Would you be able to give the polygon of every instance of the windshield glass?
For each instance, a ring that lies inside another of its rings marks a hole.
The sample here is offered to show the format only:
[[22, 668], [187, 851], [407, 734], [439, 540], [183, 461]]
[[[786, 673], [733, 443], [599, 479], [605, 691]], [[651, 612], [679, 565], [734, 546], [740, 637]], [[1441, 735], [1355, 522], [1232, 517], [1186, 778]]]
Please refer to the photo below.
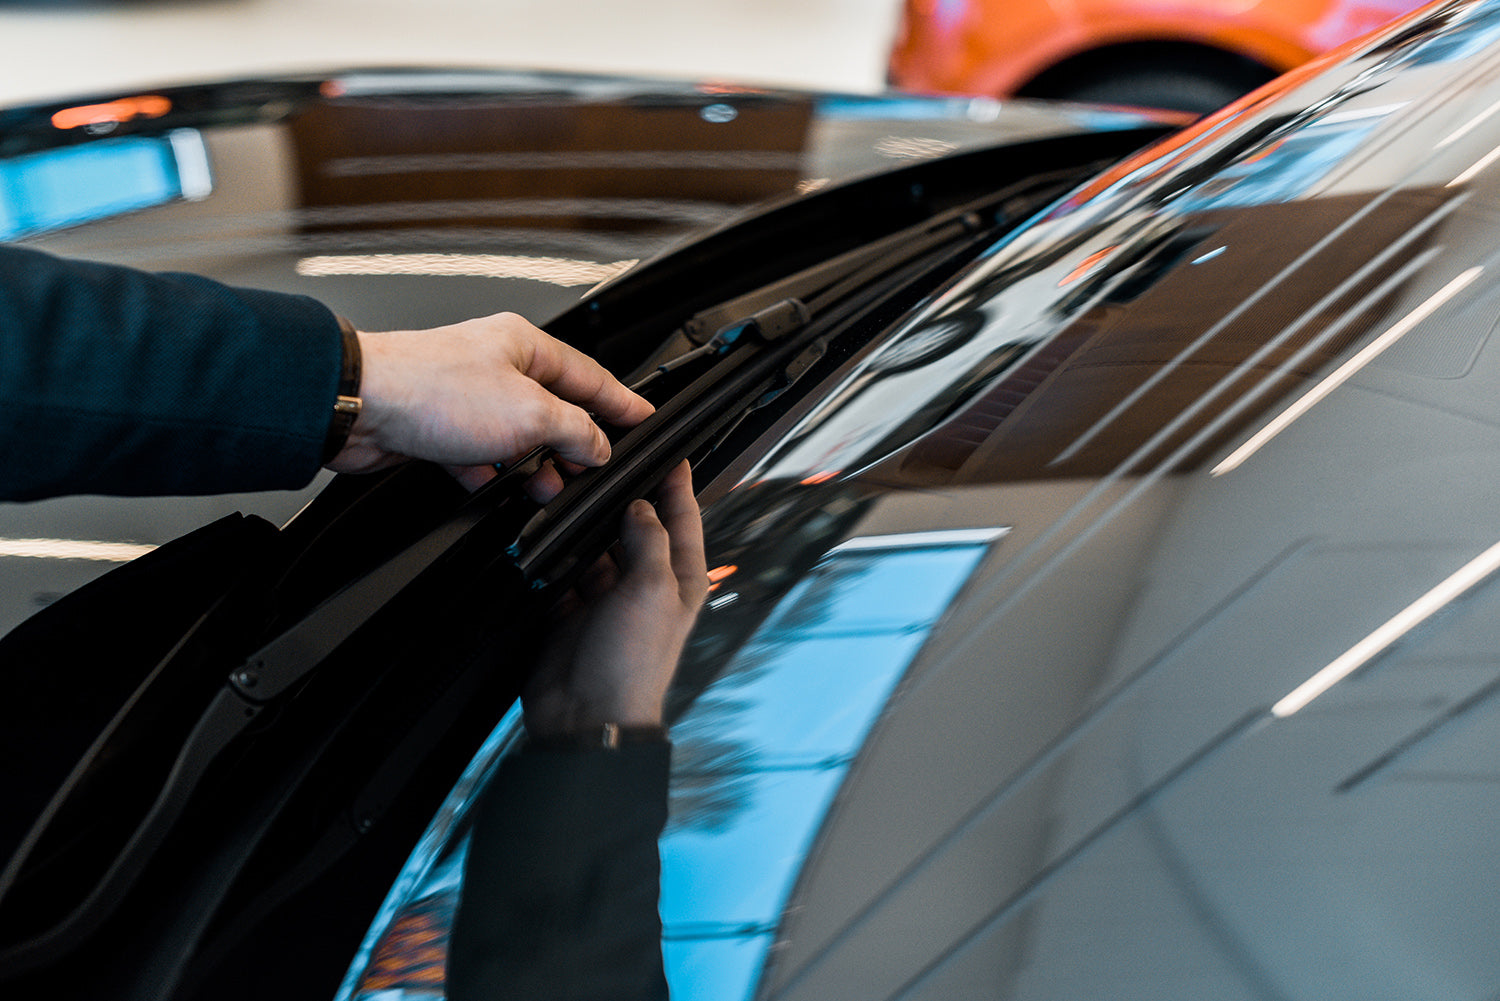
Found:
[[[679, 813], [661, 842], [663, 950], [676, 993], [764, 1000], [1137, 997], [1489, 999], [1499, 975], [1486, 903], [1500, 879], [1493, 783], [1500, 685], [1494, 640], [1500, 363], [1496, 354], [1494, 87], [1493, 4], [1454, 5], [1316, 78], [1298, 75], [1086, 186], [1003, 239], [866, 350], [853, 356], [706, 492], [711, 563], [724, 573], [681, 670], [675, 706]], [[939, 574], [890, 544], [851, 562], [847, 542], [1005, 527], [1004, 537], [952, 544]], [[684, 826], [682, 783], [690, 778], [703, 820]]]

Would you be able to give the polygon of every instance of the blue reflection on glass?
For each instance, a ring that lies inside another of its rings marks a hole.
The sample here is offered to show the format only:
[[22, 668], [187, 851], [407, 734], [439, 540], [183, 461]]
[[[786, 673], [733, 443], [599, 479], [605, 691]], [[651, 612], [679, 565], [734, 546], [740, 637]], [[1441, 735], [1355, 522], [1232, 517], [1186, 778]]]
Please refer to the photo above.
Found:
[[171, 141], [164, 137], [133, 137], [98, 142], [24, 155], [0, 162], [0, 239], [8, 239], [78, 224], [165, 203], [182, 195], [181, 183]]
[[[873, 95], [837, 95], [818, 99], [816, 104], [818, 116], [830, 121], [902, 121], [917, 122], [973, 119], [977, 113], [981, 121], [993, 120], [993, 109], [999, 102], [989, 98], [923, 96], [889, 93]], [[1144, 119], [1139, 113], [1122, 110], [1116, 111], [1102, 109], [1074, 110], [1050, 112], [1057, 118], [1075, 120], [1097, 131], [1122, 130], [1141, 126]]]
[[[445, 800], [393, 884], [353, 960], [333, 1001], [441, 1001], [444, 995], [440, 987], [381, 968], [390, 959], [403, 960], [415, 951], [396, 939], [403, 934], [403, 919], [426, 910], [435, 911], [431, 925], [432, 939], [422, 944], [440, 949], [445, 959], [448, 935], [461, 887], [463, 867], [470, 845], [464, 818], [501, 759], [519, 743], [522, 732], [520, 703], [516, 704], [492, 731]], [[440, 906], [423, 908], [429, 902], [438, 902]]]
[[664, 958], [673, 997], [724, 999], [730, 1001], [746, 994], [747, 986], [755, 983], [772, 935], [767, 933], [726, 938], [678, 941], [666, 936], [663, 945]]
[[1421, 39], [1404, 53], [1401, 61], [1419, 64], [1435, 64], [1457, 61], [1489, 48], [1500, 35], [1500, 9], [1492, 5], [1487, 8], [1467, 11], [1457, 11], [1446, 29]]
[[1226, 168], [1187, 195], [1180, 204], [1181, 212], [1198, 211], [1288, 202], [1301, 195], [1361, 150], [1377, 126], [1382, 124], [1390, 109], [1376, 109], [1370, 115], [1354, 119], [1345, 119], [1313, 124], [1276, 142], [1258, 156], [1243, 160]]
[[[940, 615], [987, 548], [986, 542], [950, 543], [938, 532], [921, 544], [870, 545], [834, 550], [784, 599], [720, 677], [673, 729], [677, 745], [672, 822], [662, 840], [664, 951], [668, 979], [674, 997], [711, 997], [728, 1001], [751, 997], [788, 897], [849, 766], [896, 685]], [[694, 741], [709, 739], [734, 750], [716, 772], [694, 773], [704, 756], [694, 753]], [[706, 783], [714, 785], [720, 810], [694, 811]]]
[[[734, 1001], [752, 995], [788, 896], [850, 764], [906, 667], [989, 544], [970, 533], [928, 533], [920, 543], [862, 539], [859, 548], [835, 548], [778, 606], [724, 672], [675, 726], [674, 816], [661, 842], [663, 955], [673, 997]], [[469, 842], [464, 816], [498, 763], [520, 741], [520, 709], [515, 707], [493, 732], [456, 785], [399, 875], [349, 969], [334, 1001], [440, 1001], [444, 993], [432, 967], [443, 964]], [[694, 741], [708, 737], [735, 752], [704, 773], [693, 773], [704, 758], [694, 754]], [[720, 809], [707, 810], [682, 788], [713, 785]], [[426, 950], [436, 950], [436, 958], [420, 961]]]

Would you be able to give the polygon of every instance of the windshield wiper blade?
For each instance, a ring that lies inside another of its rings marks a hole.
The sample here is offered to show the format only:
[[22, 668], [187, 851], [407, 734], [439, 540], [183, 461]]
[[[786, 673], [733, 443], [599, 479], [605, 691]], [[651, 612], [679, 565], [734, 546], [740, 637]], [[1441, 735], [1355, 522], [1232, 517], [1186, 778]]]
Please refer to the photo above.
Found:
[[[508, 553], [531, 589], [563, 588], [613, 541], [626, 504], [646, 494], [677, 464], [726, 436], [746, 415], [764, 405], [811, 369], [832, 337], [891, 297], [892, 291], [987, 244], [989, 229], [972, 211], [962, 211], [925, 228], [930, 231], [891, 246], [889, 256], [874, 255], [828, 282], [809, 300], [785, 299], [724, 328], [705, 345], [683, 355], [720, 357], [700, 377], [665, 401], [657, 414], [621, 439], [609, 464], [580, 474], [526, 526]], [[715, 348], [724, 332], [773, 332], [751, 339], [759, 350], [737, 353]], [[672, 360], [656, 370], [664, 374], [675, 370]]]

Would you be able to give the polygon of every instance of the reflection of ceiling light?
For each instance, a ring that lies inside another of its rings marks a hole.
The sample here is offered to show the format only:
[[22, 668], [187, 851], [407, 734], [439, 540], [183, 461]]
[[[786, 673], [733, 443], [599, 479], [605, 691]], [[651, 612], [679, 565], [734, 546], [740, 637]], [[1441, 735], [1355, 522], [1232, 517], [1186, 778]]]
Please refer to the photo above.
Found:
[[807, 194], [817, 190], [827, 185], [830, 179], [826, 177], [818, 177], [814, 178], [808, 178], [798, 181], [795, 189], [797, 194]]
[[987, 528], [934, 530], [919, 532], [855, 537], [831, 549], [830, 554], [857, 551], [885, 551], [903, 549], [987, 545], [1003, 537], [1012, 530], [1012, 526], [996, 526]]
[[571, 259], [474, 254], [370, 254], [366, 255], [332, 255], [303, 258], [295, 267], [299, 275], [314, 277], [345, 276], [459, 276], [528, 279], [564, 286], [593, 285], [616, 276], [636, 264], [636, 259], [605, 263]]
[[1500, 158], [1500, 147], [1496, 147], [1449, 182], [1446, 187], [1456, 187], [1463, 184], [1484, 170]]
[[1474, 280], [1484, 270], [1476, 266], [1460, 274], [1356, 354], [1270, 422], [1211, 470], [1211, 476], [1218, 476], [1234, 470], [1283, 430], [1359, 371]]
[[566, 151], [548, 150], [519, 150], [487, 152], [412, 154], [346, 157], [327, 160], [320, 166], [324, 177], [357, 177], [432, 172], [598, 170], [602, 171], [641, 170], [651, 171], [674, 170], [794, 171], [801, 169], [801, 154], [796, 151], [764, 149], [706, 150], [654, 150], [619, 149]]
[[908, 137], [888, 136], [874, 143], [874, 150], [881, 155], [895, 159], [923, 159], [944, 155], [952, 152], [958, 148], [957, 144], [939, 139], [924, 137]]
[[1437, 144], [1437, 148], [1442, 148], [1456, 141], [1468, 133], [1500, 109], [1500, 101], [1496, 101], [1458, 129], [1451, 133]]
[[1272, 711], [1276, 717], [1287, 717], [1298, 711], [1363, 665], [1384, 651], [1410, 631], [1482, 581], [1500, 567], [1500, 543], [1497, 543], [1378, 628], [1273, 706]]
[[0, 542], [0, 557], [9, 557], [127, 562], [154, 550], [156, 546], [143, 544], [43, 538], [2, 538]]

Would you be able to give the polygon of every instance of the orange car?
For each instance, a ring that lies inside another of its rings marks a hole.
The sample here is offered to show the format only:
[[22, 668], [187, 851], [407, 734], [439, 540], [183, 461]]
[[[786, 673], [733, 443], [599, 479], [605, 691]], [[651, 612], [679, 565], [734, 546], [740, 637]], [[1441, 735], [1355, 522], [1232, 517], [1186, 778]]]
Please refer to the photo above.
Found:
[[1380, 26], [1396, 16], [1424, 5], [1423, 0], [1004, 0], [905, 0], [904, 14], [890, 62], [889, 81], [899, 88], [924, 92], [1035, 96], [1209, 111], [1319, 53]]

